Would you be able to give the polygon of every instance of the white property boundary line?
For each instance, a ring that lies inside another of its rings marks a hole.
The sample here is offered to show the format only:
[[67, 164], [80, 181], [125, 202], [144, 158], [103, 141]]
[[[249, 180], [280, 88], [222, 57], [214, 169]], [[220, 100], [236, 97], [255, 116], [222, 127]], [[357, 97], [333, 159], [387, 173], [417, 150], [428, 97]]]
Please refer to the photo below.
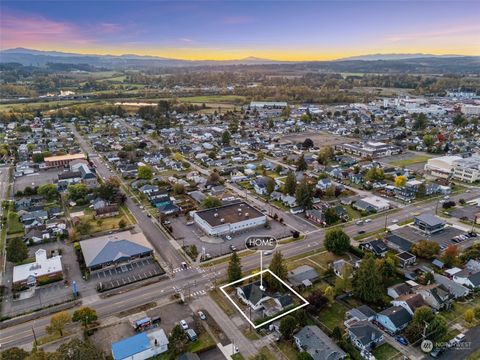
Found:
[[[227, 298], [235, 307], [248, 322], [252, 326], [256, 329], [264, 326], [301, 308], [309, 305], [309, 302], [298, 293], [283, 280], [280, 278], [269, 269], [266, 269], [259, 272], [245, 277], [230, 283], [224, 285], [219, 288]], [[269, 273], [279, 281], [299, 298], [302, 300], [303, 304], [300, 305], [288, 311], [277, 316], [258, 325], [255, 325], [249, 318], [235, 302], [227, 293], [224, 288], [237, 284], [253, 277], [259, 276], [261, 274], [267, 272]]]

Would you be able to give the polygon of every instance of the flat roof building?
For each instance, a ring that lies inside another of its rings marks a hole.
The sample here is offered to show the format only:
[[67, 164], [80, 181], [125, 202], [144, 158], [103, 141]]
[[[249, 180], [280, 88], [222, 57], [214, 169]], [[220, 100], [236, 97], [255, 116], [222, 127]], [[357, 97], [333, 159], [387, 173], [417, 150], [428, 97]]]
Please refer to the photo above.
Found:
[[382, 142], [376, 142], [370, 141], [368, 142], [352, 144], [349, 143], [336, 145], [335, 148], [344, 152], [364, 158], [368, 157], [375, 158], [394, 155], [402, 152], [402, 148], [398, 146], [384, 143]]
[[232, 204], [222, 206], [210, 209], [198, 211], [193, 211], [191, 214], [194, 221], [206, 234], [214, 236], [219, 236], [246, 230], [265, 225], [268, 217], [245, 202], [237, 202]]
[[167, 337], [163, 329], [159, 329], [148, 333], [143, 332], [125, 339], [112, 343], [112, 355], [114, 360], [143, 360], [151, 358], [167, 351], [169, 342]]
[[16, 266], [13, 269], [13, 285], [19, 285], [34, 286], [39, 282], [62, 275], [62, 269], [61, 256], [57, 255], [47, 259], [47, 253], [45, 249], [40, 249], [35, 252], [35, 262]]
[[52, 156], [44, 158], [44, 161], [46, 165], [46, 167], [51, 167], [66, 166], [70, 164], [70, 162], [75, 160], [82, 159], [86, 159], [86, 156], [82, 153], [78, 153], [76, 154], [69, 154], [56, 156]]

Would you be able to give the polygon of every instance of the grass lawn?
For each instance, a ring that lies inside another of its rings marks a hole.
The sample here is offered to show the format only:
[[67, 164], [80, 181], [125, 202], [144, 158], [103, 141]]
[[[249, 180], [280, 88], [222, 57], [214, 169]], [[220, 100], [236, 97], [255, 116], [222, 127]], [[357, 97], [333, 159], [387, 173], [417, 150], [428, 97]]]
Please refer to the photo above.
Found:
[[433, 156], [427, 155], [416, 155], [406, 159], [396, 160], [389, 163], [392, 165], [400, 167], [404, 167], [410, 165], [422, 163], [427, 162]]
[[362, 217], [361, 212], [355, 209], [354, 209], [350, 206], [345, 206], [346, 212], [348, 213], [349, 219], [350, 220], [352, 220], [357, 219]]
[[13, 212], [9, 212], [8, 215], [7, 229], [8, 228], [7, 234], [13, 234], [22, 233], [24, 232], [24, 228], [22, 224], [19, 219], [19, 215], [17, 213]]
[[476, 360], [480, 359], [480, 350], [478, 350], [473, 353], [467, 358], [465, 359], [468, 360]]
[[125, 212], [119, 215], [111, 217], [99, 219], [94, 219], [93, 211], [90, 209], [85, 209], [84, 211], [85, 215], [81, 218], [82, 222], [86, 222], [90, 223], [91, 227], [90, 233], [94, 233], [118, 229], [119, 227], [119, 221], [124, 220], [128, 226], [129, 225], [132, 224], [131, 218], [127, 216]]
[[224, 312], [229, 316], [231, 316], [235, 314], [235, 312], [233, 308], [233, 306], [220, 290], [216, 289], [217, 290], [214, 290], [209, 293], [211, 297]]
[[331, 263], [341, 258], [341, 257], [327, 251], [326, 251], [319, 254], [309, 257], [310, 262], [315, 264], [323, 270], [323, 272], [327, 271], [329, 267], [330, 263]]
[[319, 321], [323, 323], [326, 327], [332, 331], [336, 326], [344, 327], [343, 322], [345, 318], [346, 307], [339, 303], [336, 302], [329, 306], [326, 307], [320, 311], [317, 317]]
[[203, 332], [198, 338], [198, 340], [192, 343], [188, 346], [188, 351], [191, 352], [198, 352], [211, 347], [215, 345], [215, 341], [214, 340], [207, 332]]
[[393, 347], [389, 344], [388, 343], [384, 343], [372, 351], [373, 355], [375, 356], [377, 360], [387, 360], [396, 358], [397, 356], [401, 356], [401, 353], [399, 352]]
[[292, 343], [285, 341], [281, 340], [283, 341], [280, 341], [275, 344], [280, 350], [283, 354], [286, 357], [290, 360], [295, 360], [297, 359], [298, 351], [297, 351]]
[[234, 360], [244, 360], [244, 357], [239, 353], [233, 355], [230, 357]]

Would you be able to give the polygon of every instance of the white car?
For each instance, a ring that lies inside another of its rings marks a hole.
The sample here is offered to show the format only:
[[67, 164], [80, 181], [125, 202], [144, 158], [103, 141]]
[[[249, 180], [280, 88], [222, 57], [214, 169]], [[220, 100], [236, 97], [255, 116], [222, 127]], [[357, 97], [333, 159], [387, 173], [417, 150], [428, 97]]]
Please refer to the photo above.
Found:
[[397, 219], [393, 219], [391, 222], [395, 224], [399, 222], [398, 221]]
[[181, 320], [180, 323], [181, 326], [183, 330], [187, 330], [189, 328], [188, 324], [185, 320]]
[[465, 341], [465, 334], [463, 334], [461, 333], [456, 336], [448, 342], [448, 347], [453, 347], [464, 341]]
[[226, 238], [226, 240], [232, 240], [232, 237], [229, 235], [227, 235]]
[[206, 318], [205, 314], [201, 311], [199, 311], [198, 314], [200, 319], [202, 320], [206, 320]]
[[365, 223], [370, 223], [372, 220], [373, 219], [365, 219]]

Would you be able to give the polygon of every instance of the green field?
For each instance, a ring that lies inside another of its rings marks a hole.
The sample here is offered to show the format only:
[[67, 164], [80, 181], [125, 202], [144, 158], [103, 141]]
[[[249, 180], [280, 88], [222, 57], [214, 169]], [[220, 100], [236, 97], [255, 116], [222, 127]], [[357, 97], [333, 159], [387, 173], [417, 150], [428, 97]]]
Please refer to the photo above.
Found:
[[214, 95], [210, 96], [203, 96], [181, 97], [177, 99], [182, 102], [201, 103], [229, 103], [234, 104], [232, 103], [239, 104], [243, 103], [247, 100], [244, 96], [230, 95]]
[[411, 165], [428, 162], [427, 161], [433, 156], [425, 155], [417, 155], [407, 159], [395, 160], [389, 163], [392, 165], [400, 167], [405, 167]]
[[401, 353], [394, 348], [389, 344], [388, 343], [384, 343], [378, 347], [373, 350], [373, 354], [377, 360], [384, 360], [395, 359], [398, 357], [396, 356], [401, 357]]

